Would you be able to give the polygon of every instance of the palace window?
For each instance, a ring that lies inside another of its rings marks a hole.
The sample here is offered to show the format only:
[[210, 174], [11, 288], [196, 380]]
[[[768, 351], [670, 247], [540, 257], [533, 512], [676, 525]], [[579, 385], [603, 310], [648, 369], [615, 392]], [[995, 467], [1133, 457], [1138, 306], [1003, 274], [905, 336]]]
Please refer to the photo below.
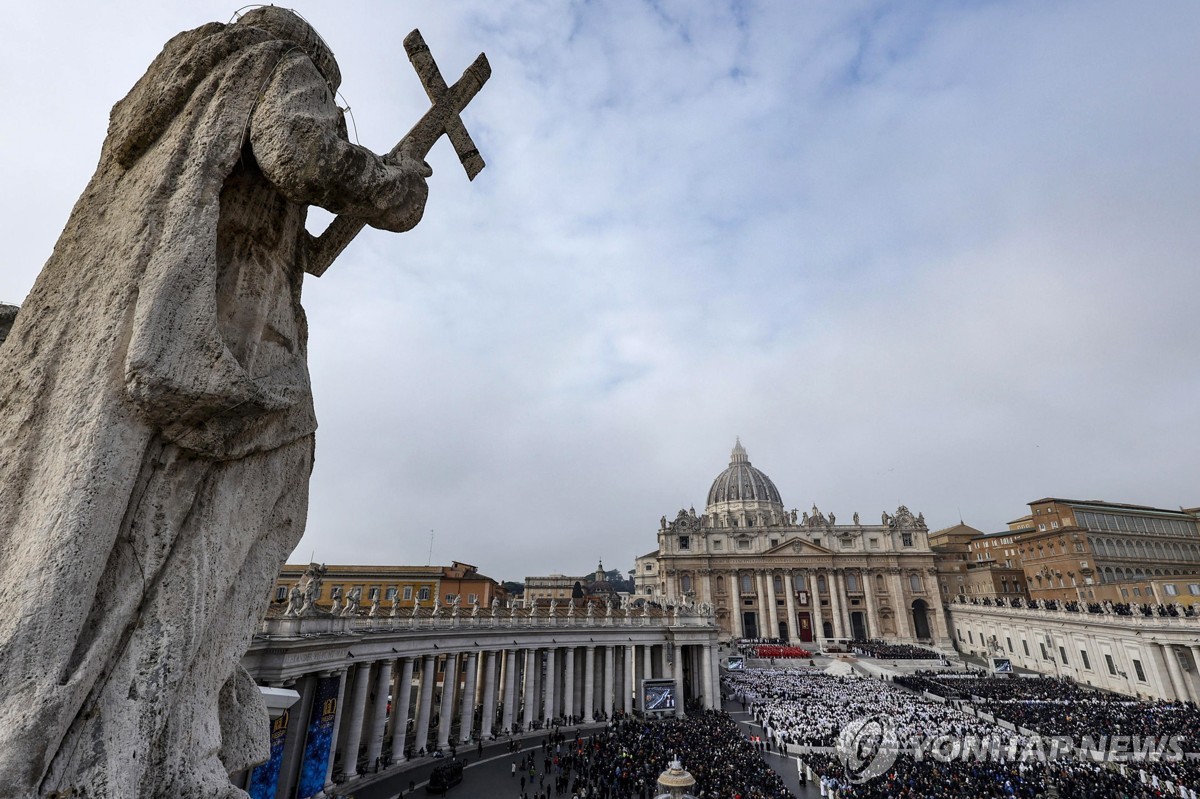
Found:
[[681, 590], [685, 593], [692, 591], [692, 577], [686, 574], [681, 576], [680, 583]]
[[714, 551], [723, 551], [723, 539], [714, 539], [712, 542], [712, 546]]
[[909, 575], [910, 591], [917, 592], [921, 591], [920, 580], [919, 576], [915, 573]]
[[380, 587], [373, 587], [369, 589], [368, 598], [372, 601], [380, 598]]
[[1134, 668], [1137, 679], [1141, 682], [1147, 682], [1145, 673], [1141, 661], [1136, 659], [1132, 659], [1132, 663]]
[[276, 588], [276, 593], [275, 597], [276, 601], [283, 601], [287, 599], [288, 589], [286, 586], [280, 586]]
[[911, 533], [906, 532], [901, 534], [901, 540], [902, 546], [907, 547], [913, 546], [913, 537]]
[[846, 575], [846, 589], [850, 592], [855, 592], [859, 591], [858, 576], [852, 573]]
[[389, 587], [386, 592], [386, 599], [393, 602], [396, 598], [397, 592], [397, 587]]
[[430, 597], [430, 587], [422, 587], [419, 591], [418, 598], [422, 601], [427, 601]]
[[817, 583], [818, 585], [818, 591], [821, 593], [827, 593], [826, 579], [824, 575], [819, 575]]
[[778, 594], [783, 593], [782, 576], [776, 575], [773, 579], [773, 593]]
[[740, 550], [748, 550], [750, 547], [750, 540], [739, 540], [736, 547]]
[[1091, 670], [1090, 663], [1088, 656], [1086, 651], [1081, 649], [1080, 652], [1083, 668], [1090, 671]]
[[740, 579], [741, 589], [741, 593], [748, 594], [753, 592], [753, 586], [752, 577], [748, 575], [742, 575]]
[[690, 549], [690, 537], [685, 535], [680, 535], [678, 541], [679, 539], [679, 550], [686, 550]]
[[403, 589], [403, 600], [411, 600], [413, 595], [413, 586], [405, 586]]
[[1115, 666], [1114, 660], [1111, 654], [1105, 653], [1105, 659], [1107, 668], [1110, 675], [1116, 676], [1117, 672]]
[[796, 592], [797, 591], [806, 591], [806, 580], [804, 574], [795, 574], [793, 579]]

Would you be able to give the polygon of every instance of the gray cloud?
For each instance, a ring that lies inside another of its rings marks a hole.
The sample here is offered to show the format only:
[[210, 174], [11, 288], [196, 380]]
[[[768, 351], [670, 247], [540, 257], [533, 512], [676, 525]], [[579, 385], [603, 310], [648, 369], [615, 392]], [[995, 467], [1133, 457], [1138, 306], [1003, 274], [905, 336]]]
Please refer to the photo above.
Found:
[[[495, 73], [466, 120], [490, 166], [470, 185], [443, 144], [432, 153], [431, 201], [423, 224], [406, 236], [366, 233], [323, 279], [306, 284], [313, 378], [321, 424], [308, 534], [296, 555], [336, 562], [424, 562], [434, 529], [434, 561], [469, 560], [497, 578], [620, 565], [653, 548], [658, 517], [703, 501], [737, 434], [791, 505], [873, 517], [904, 502], [939, 526], [958, 521], [996, 530], [1032, 499], [1051, 494], [1165, 505], [1193, 504], [1197, 382], [1196, 313], [1200, 148], [1196, 125], [1199, 9], [1186, 3], [1162, 3], [1151, 16], [1128, 4], [912, 4], [887, 10], [864, 4], [657, 3], [565, 4], [480, 2], [419, 8], [381, 4], [300, 8], [337, 50], [360, 141], [384, 151], [426, 104], [398, 40], [418, 25], [449, 77], [485, 49]], [[0, 200], [8, 260], [0, 278], [0, 301], [22, 298], [94, 166], [108, 111], [173, 32], [230, 14], [211, 2], [180, 9], [139, 2], [114, 11], [71, 2], [14, 9], [10, 48], [0, 55], [15, 113], [0, 122], [0, 175], [10, 190]]]

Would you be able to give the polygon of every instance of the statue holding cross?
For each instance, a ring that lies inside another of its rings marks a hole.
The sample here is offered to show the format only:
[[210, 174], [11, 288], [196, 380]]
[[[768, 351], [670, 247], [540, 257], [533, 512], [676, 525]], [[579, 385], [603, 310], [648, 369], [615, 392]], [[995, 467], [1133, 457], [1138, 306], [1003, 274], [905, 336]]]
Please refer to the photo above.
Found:
[[[425, 154], [445, 134], [472, 179], [484, 165], [459, 116], [490, 75], [482, 55], [453, 86], [446, 86], [417, 31], [404, 42], [433, 106], [389, 154], [380, 156], [348, 141], [343, 113], [334, 102], [341, 75], [331, 49], [302, 18], [284, 9], [260, 6], [229, 25], [211, 23], [173, 37], [126, 97], [115, 105], [97, 167], [0, 352], [0, 570], [0, 686], [0, 782], [7, 796], [244, 798], [227, 775], [266, 759], [268, 723], [260, 692], [238, 663], [266, 606], [278, 571], [303, 534], [316, 426], [306, 359], [307, 324], [299, 301], [304, 274], [321, 275], [363, 226], [405, 232], [420, 221], [427, 195]], [[306, 211], [314, 204], [337, 215], [327, 232], [316, 238], [305, 230]]]

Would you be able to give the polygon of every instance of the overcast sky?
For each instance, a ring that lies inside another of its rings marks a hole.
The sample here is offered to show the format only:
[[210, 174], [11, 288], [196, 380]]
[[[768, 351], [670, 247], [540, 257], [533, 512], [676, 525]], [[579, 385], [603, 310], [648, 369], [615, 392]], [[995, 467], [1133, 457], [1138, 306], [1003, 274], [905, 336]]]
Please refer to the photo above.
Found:
[[[773, 478], [787, 506], [874, 519], [904, 503], [936, 529], [959, 521], [992, 532], [1044, 495], [1178, 507], [1197, 505], [1200, 374], [1200, 3], [1076, 3], [520, 2], [314, 3], [298, 7], [336, 51], [360, 143], [386, 152], [428, 106], [400, 40], [419, 26], [448, 80], [485, 50], [494, 76], [463, 116], [489, 166], [470, 184], [444, 140], [431, 153], [430, 197], [423, 223], [407, 235], [366, 231], [323, 278], [305, 282], [314, 393], [320, 423], [308, 531], [291, 561], [422, 564], [440, 563], [463, 559], [498, 579], [621, 567], [654, 548], [659, 517], [703, 502], [739, 434], [753, 464]], [[210, 2], [46, 2], [9, 7], [0, 59], [9, 110], [0, 121], [0, 301], [22, 302], [96, 163], [110, 107], [125, 94], [170, 36], [209, 21], [228, 21], [237, 6]]]

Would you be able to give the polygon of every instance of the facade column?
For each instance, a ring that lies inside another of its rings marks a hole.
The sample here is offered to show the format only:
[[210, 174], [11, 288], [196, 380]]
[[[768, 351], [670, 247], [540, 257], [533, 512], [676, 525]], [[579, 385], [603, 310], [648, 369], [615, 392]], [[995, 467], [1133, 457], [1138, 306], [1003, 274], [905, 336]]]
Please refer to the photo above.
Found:
[[735, 641], [745, 637], [742, 614], [742, 604], [740, 576], [736, 571], [729, 575], [730, 582], [729, 587], [729, 594], [732, 618], [731, 629], [732, 635]]
[[505, 654], [505, 676], [502, 718], [503, 734], [511, 734], [514, 721], [515, 708], [518, 706], [516, 680], [517, 669], [516, 662], [517, 653], [515, 649], [508, 649]]
[[525, 663], [523, 685], [523, 713], [522, 728], [527, 731], [532, 728], [532, 724], [534, 717], [534, 710], [537, 698], [535, 687], [536, 649], [525, 649]]
[[593, 707], [595, 678], [595, 645], [587, 645], [585, 649], [584, 674], [583, 714], [585, 723], [594, 723], [594, 711]]
[[757, 600], [757, 624], [756, 637], [761, 638], [767, 637], [764, 632], [768, 622], [766, 603], [765, 579], [763, 570], [755, 570], [755, 584]]
[[949, 644], [949, 635], [946, 622], [945, 612], [936, 580], [935, 570], [927, 568], [921, 570], [921, 582], [924, 587], [926, 604], [928, 609], [927, 614], [930, 625], [930, 632], [936, 644], [945, 645]]
[[445, 667], [443, 672], [441, 702], [439, 708], [439, 719], [437, 741], [438, 750], [448, 747], [451, 728], [453, 723], [454, 709], [454, 697], [457, 689], [458, 677], [457, 669], [458, 663], [458, 657], [457, 652], [445, 655]]
[[496, 697], [496, 665], [497, 653], [494, 649], [486, 653], [484, 673], [483, 708], [481, 716], [481, 729], [480, 733], [481, 739], [486, 740], [492, 736], [496, 709], [495, 705]]
[[782, 578], [785, 591], [785, 605], [787, 616], [788, 639], [787, 643], [800, 640], [795, 602], [795, 580], [793, 571], [789, 569], [784, 571]]
[[353, 689], [350, 702], [350, 719], [346, 738], [341, 750], [344, 777], [348, 780], [357, 776], [357, 764], [363, 724], [371, 666], [369, 662], [357, 663]]
[[605, 659], [604, 668], [604, 691], [602, 703], [602, 708], [605, 714], [605, 719], [611, 719], [613, 708], [614, 674], [614, 651], [615, 647], [611, 645], [607, 645], [604, 649], [604, 655]]
[[778, 599], [775, 589], [775, 570], [768, 570], [766, 576], [766, 584], [768, 600], [768, 606], [771, 629], [768, 638], [777, 638], [779, 635], [779, 628], [778, 609], [777, 605]]
[[833, 617], [834, 638], [846, 638], [845, 625], [842, 609], [842, 595], [840, 583], [840, 576], [837, 570], [830, 569], [827, 574], [827, 578], [831, 610]]
[[868, 639], [877, 638], [883, 639], [882, 629], [878, 622], [876, 602], [874, 591], [873, 574], [868, 570], [862, 570], [859, 577], [863, 582], [863, 589], [865, 601], [864, 616], [864, 624], [865, 634]]
[[435, 654], [426, 654], [423, 660], [414, 743], [414, 751], [428, 750], [428, 735], [432, 713], [432, 701], [435, 678]]
[[388, 697], [392, 684], [392, 661], [388, 659], [379, 662], [375, 685], [375, 693], [371, 727], [367, 747], [367, 768], [371, 768], [377, 759], [381, 759], [384, 732], [387, 720], [387, 709]]
[[911, 624], [911, 612], [910, 603], [906, 600], [900, 568], [892, 568], [887, 571], [893, 594], [893, 606], [897, 622], [897, 634], [904, 639], [913, 640], [913, 634]]
[[555, 710], [557, 673], [555, 667], [555, 647], [548, 647], [546, 653], [544, 703], [544, 715], [547, 727], [556, 716]]
[[465, 654], [466, 660], [464, 686], [461, 700], [460, 715], [460, 742], [469, 743], [471, 739], [474, 725], [474, 719], [475, 701], [477, 689], [477, 676], [478, 654], [474, 652]]
[[568, 720], [576, 714], [574, 673], [575, 669], [575, 649], [572, 645], [564, 650], [564, 660], [563, 671], [564, 675], [563, 694], [563, 714]]
[[632, 714], [633, 710], [633, 698], [635, 689], [636, 675], [636, 655], [634, 645], [630, 644], [625, 647], [625, 652], [623, 660], [624, 668], [624, 700], [623, 704], [624, 710], [627, 714]]
[[643, 679], [652, 679], [653, 675], [652, 654], [653, 644], [647, 644], [643, 646]]
[[675, 691], [676, 697], [675, 716], [682, 719], [685, 715], [685, 709], [686, 701], [684, 691], [684, 660], [686, 648], [682, 645], [675, 646], [674, 669]]
[[402, 666], [400, 676], [393, 694], [393, 701], [391, 717], [392, 721], [392, 738], [391, 755], [392, 761], [397, 762], [403, 758], [407, 739], [407, 728], [411, 699], [412, 677], [414, 666], [414, 658], [405, 656], [402, 660]]
[[342, 715], [345, 711], [344, 704], [346, 683], [348, 676], [348, 669], [339, 669], [340, 676], [338, 693], [335, 706], [335, 717], [333, 725], [326, 771], [324, 788], [320, 793], [328, 795], [333, 789], [332, 775], [338, 744], [338, 738]]

